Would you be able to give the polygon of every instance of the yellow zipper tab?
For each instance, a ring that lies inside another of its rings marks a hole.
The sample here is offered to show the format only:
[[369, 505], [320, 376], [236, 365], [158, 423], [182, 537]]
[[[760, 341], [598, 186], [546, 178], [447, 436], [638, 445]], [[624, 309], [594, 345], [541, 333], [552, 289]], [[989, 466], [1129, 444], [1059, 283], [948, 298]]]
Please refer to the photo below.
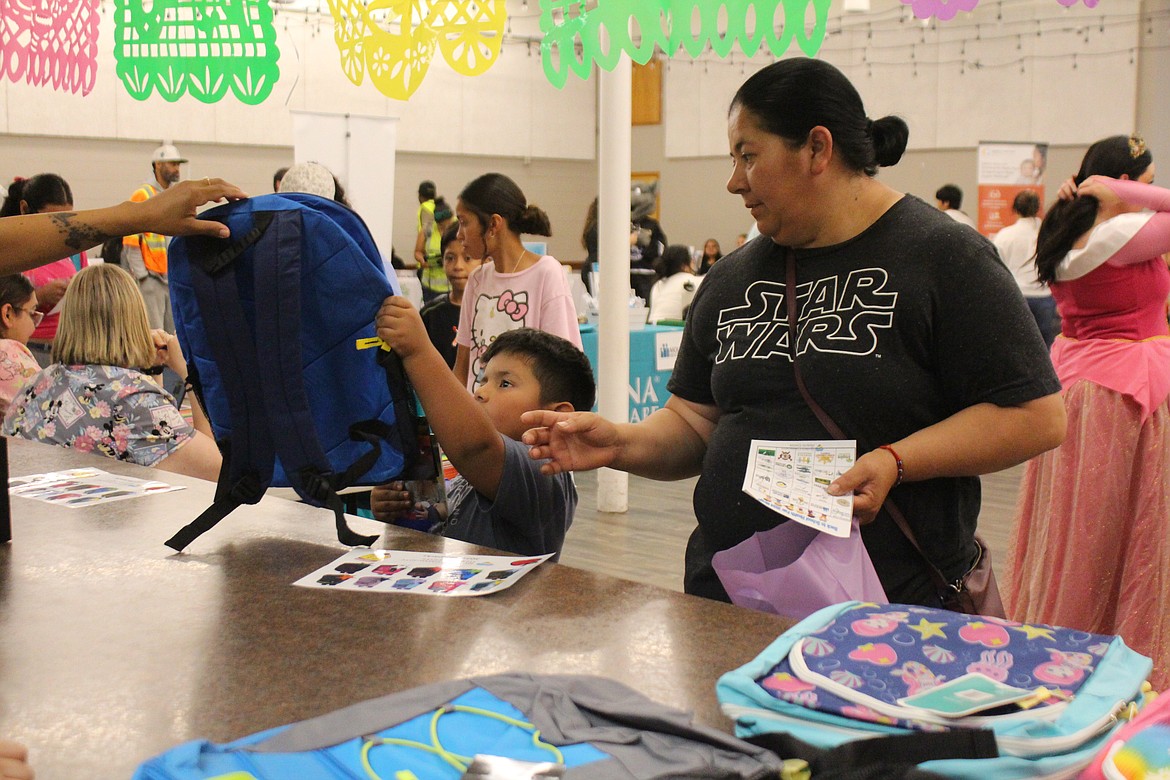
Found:
[[380, 337], [374, 337], [364, 338], [356, 340], [355, 347], [358, 351], [372, 348], [380, 348], [386, 351], [391, 351], [391, 347], [384, 342]]

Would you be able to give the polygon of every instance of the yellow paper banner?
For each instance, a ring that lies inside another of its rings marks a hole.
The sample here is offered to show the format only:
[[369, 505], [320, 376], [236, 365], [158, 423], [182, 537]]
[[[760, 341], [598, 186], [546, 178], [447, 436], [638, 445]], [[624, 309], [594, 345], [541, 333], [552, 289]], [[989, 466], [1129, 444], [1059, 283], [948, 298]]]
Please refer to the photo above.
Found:
[[489, 69], [498, 58], [502, 43], [506, 14], [504, 0], [477, 2], [466, 0], [374, 0], [368, 4], [355, 0], [327, 0], [335, 25], [335, 37], [344, 73], [356, 85], [361, 85], [367, 75], [381, 93], [393, 99], [406, 100], [419, 88], [438, 47], [446, 61], [457, 73], [470, 76], [479, 75]]

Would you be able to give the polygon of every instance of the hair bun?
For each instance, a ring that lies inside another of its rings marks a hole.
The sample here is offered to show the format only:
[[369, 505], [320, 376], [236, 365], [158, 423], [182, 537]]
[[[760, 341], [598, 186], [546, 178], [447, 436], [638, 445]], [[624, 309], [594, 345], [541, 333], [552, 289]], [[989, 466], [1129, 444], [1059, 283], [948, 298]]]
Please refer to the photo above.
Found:
[[551, 225], [548, 215], [539, 207], [528, 203], [522, 211], [514, 226], [518, 233], [545, 236], [551, 236]]
[[876, 161], [879, 166], [886, 167], [897, 164], [904, 153], [908, 143], [909, 129], [905, 121], [899, 117], [890, 115], [870, 122], [869, 127], [873, 139]]

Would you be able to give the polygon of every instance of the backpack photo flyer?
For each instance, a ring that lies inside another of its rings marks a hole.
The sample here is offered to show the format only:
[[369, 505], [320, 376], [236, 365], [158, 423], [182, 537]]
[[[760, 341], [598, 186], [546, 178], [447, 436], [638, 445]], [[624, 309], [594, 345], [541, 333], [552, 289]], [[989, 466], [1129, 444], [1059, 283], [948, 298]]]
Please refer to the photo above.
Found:
[[744, 492], [786, 518], [841, 538], [849, 537], [852, 524], [853, 496], [832, 497], [826, 491], [828, 485], [852, 466], [856, 458], [856, 442], [852, 440], [804, 441], [779, 441], [753, 440], [742, 488]]
[[552, 554], [533, 556], [452, 555], [447, 553], [436, 553], [383, 550], [356, 549], [347, 552], [337, 559], [292, 584], [303, 587], [374, 591], [449, 597], [481, 596], [507, 589], [528, 572], [550, 558]]
[[56, 472], [9, 478], [9, 495], [41, 501], [71, 508], [75, 508], [184, 489], [183, 486], [113, 474], [92, 468], [82, 468]]

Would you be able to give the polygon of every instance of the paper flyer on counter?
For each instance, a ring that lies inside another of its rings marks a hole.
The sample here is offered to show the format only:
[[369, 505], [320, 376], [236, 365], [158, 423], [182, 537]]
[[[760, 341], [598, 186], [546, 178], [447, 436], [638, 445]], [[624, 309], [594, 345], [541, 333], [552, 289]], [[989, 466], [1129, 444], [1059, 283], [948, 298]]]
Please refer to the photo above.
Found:
[[185, 489], [184, 486], [112, 474], [95, 468], [81, 468], [20, 477], [9, 478], [9, 495], [37, 500], [70, 508], [76, 508]]
[[336, 560], [293, 583], [298, 586], [306, 587], [402, 593], [449, 597], [480, 596], [507, 589], [532, 569], [551, 558], [552, 554], [524, 557], [516, 556], [456, 555], [441, 553], [357, 549], [349, 551]]
[[743, 486], [744, 492], [787, 518], [832, 535], [844, 538], [849, 536], [852, 524], [853, 496], [833, 497], [826, 492], [827, 486], [852, 466], [856, 458], [856, 442], [851, 440], [807, 441], [775, 441], [753, 440]]

